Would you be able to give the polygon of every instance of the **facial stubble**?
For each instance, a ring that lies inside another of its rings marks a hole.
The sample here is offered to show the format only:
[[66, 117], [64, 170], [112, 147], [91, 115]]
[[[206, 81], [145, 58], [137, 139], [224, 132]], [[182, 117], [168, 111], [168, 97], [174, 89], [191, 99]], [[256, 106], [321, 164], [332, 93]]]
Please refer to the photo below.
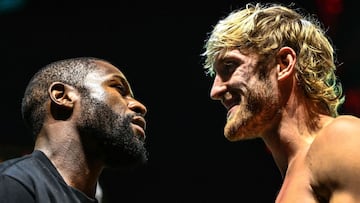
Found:
[[119, 114], [115, 112], [106, 104], [88, 96], [83, 98], [82, 103], [82, 115], [78, 125], [84, 139], [94, 141], [96, 148], [94, 153], [101, 159], [103, 159], [106, 165], [113, 168], [134, 166], [145, 163], [148, 159], [144, 141], [138, 139], [131, 127], [131, 119], [136, 114]]

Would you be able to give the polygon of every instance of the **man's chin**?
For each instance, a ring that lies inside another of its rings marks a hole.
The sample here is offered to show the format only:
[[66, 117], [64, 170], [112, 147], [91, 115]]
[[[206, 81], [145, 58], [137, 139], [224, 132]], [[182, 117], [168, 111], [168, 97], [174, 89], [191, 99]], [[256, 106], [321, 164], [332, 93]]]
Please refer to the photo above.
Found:
[[246, 134], [245, 131], [245, 130], [233, 127], [235, 126], [233, 125], [226, 125], [224, 129], [224, 135], [226, 139], [232, 142], [234, 142], [244, 140], [251, 139], [250, 135]]
[[238, 133], [238, 129], [235, 128], [233, 124], [235, 122], [232, 120], [228, 120], [224, 128], [224, 135], [227, 140], [234, 142], [234, 141], [238, 141], [239, 139]]
[[130, 169], [134, 168], [139, 167], [146, 164], [148, 160], [147, 156], [145, 155], [140, 155], [136, 157], [122, 157], [122, 159], [108, 159], [106, 162], [106, 164], [107, 168], [111, 168], [126, 169]]
[[128, 146], [117, 146], [119, 147], [109, 146], [105, 147], [104, 159], [105, 165], [109, 168], [131, 168], [143, 165], [143, 164], [147, 163], [148, 159], [148, 153], [144, 147], [145, 146], [130, 145]]
[[237, 134], [233, 135], [235, 134], [230, 134], [224, 133], [226, 139], [232, 142], [234, 142], [242, 140], [241, 136], [235, 135]]
[[224, 134], [226, 139], [232, 142], [240, 141], [245, 140], [255, 139], [257, 137], [255, 136], [248, 135], [242, 134], [225, 134], [227, 133]]

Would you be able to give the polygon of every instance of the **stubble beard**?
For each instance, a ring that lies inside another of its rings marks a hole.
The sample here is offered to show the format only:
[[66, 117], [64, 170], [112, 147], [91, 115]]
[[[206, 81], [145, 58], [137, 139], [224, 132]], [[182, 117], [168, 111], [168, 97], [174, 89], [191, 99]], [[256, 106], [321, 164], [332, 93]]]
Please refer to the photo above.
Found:
[[231, 116], [227, 121], [224, 128], [224, 134], [226, 138], [230, 141], [235, 141], [252, 139], [257, 138], [262, 136], [265, 131], [271, 127], [271, 124], [275, 118], [279, 109], [279, 103], [276, 96], [272, 93], [271, 82], [265, 82], [253, 88], [248, 92], [247, 96], [243, 98], [237, 109], [233, 112]]
[[82, 102], [82, 114], [78, 124], [79, 130], [82, 134], [83, 139], [87, 140], [91, 140], [91, 142], [95, 143], [95, 148], [86, 150], [97, 158], [102, 159], [107, 167], [114, 168], [125, 168], [132, 167], [143, 164], [148, 160], [147, 151], [145, 147], [145, 143], [137, 138], [131, 126], [131, 120], [133, 115], [121, 115], [116, 113], [108, 106], [102, 102], [93, 98], [85, 97]]

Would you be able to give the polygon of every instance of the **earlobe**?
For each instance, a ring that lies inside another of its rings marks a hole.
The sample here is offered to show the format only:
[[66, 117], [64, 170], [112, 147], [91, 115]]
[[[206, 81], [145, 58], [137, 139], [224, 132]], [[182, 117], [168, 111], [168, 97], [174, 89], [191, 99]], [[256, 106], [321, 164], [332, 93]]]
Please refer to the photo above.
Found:
[[292, 76], [294, 71], [295, 71], [296, 55], [295, 51], [292, 48], [288, 47], [284, 47], [280, 49], [277, 56], [277, 64], [278, 80], [281, 81], [285, 80], [291, 76]]

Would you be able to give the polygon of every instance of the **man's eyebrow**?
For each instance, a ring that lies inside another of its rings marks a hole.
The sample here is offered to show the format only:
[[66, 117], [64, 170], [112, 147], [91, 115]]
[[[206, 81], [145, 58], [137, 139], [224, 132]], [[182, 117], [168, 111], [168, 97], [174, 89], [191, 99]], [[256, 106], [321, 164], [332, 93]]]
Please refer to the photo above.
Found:
[[108, 80], [120, 80], [122, 82], [127, 82], [125, 78], [119, 75], [111, 75], [110, 79]]

